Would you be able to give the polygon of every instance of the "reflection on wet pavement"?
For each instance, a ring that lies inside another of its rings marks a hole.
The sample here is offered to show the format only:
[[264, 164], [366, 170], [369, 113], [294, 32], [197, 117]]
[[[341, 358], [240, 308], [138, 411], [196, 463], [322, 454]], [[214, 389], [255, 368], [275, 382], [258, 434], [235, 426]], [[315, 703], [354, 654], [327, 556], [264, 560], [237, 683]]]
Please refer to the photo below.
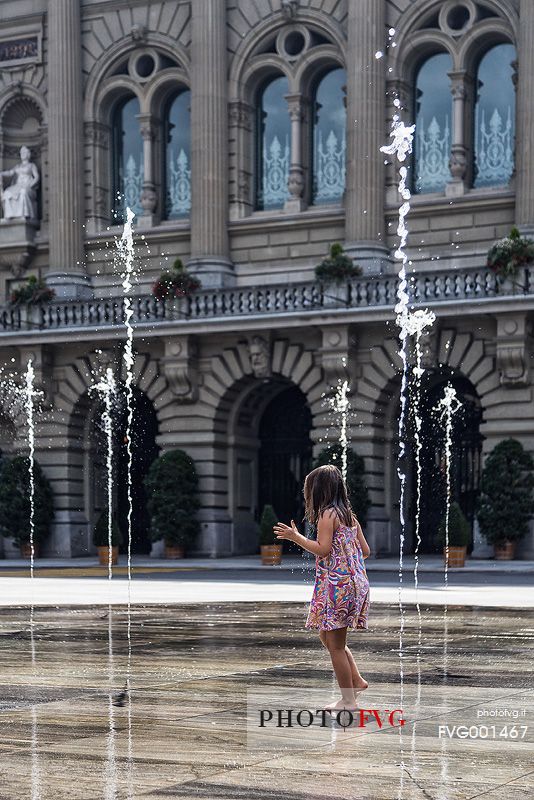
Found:
[[[273, 730], [261, 750], [247, 743], [246, 716], [247, 689], [294, 690], [306, 709], [306, 691], [324, 692], [325, 703], [332, 699], [333, 684], [328, 658], [313, 633], [304, 631], [305, 605], [278, 603], [133, 607], [131, 691], [118, 703], [128, 674], [127, 611], [121, 607], [35, 608], [32, 632], [27, 609], [0, 609], [1, 800], [48, 800], [108, 798], [232, 798], [292, 800], [339, 798], [383, 800], [465, 800], [482, 797], [492, 800], [531, 800], [534, 795], [534, 693], [532, 686], [534, 627], [529, 611], [448, 608], [446, 616], [440, 608], [421, 606], [421, 644], [415, 607], [406, 605], [403, 638], [403, 728], [377, 725], [371, 718], [363, 728], [334, 730], [319, 746], [297, 730], [303, 742], [284, 749]], [[370, 685], [360, 703], [367, 709], [396, 709], [400, 697], [397, 607], [374, 606], [369, 632], [350, 633], [354, 653]]]

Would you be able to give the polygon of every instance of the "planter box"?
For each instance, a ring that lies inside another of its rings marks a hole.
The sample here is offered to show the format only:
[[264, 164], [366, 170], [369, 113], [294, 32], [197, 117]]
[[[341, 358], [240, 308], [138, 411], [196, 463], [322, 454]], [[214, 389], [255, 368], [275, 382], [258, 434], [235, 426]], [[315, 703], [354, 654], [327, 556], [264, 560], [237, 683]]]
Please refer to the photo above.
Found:
[[261, 560], [263, 565], [277, 565], [281, 564], [282, 558], [282, 545], [276, 544], [271, 545], [261, 545], [260, 549], [261, 555]]
[[[449, 546], [448, 550], [448, 554], [447, 567], [464, 567], [465, 563], [466, 553], [467, 549], [466, 546]], [[444, 547], [444, 559], [446, 559], [447, 553]]]
[[[108, 566], [109, 562], [109, 546], [98, 546], [97, 551], [99, 560], [99, 564], [103, 566]], [[112, 561], [111, 559], [112, 566], [118, 564], [119, 550], [119, 546], [114, 546], [111, 548], [112, 554]]]
[[183, 559], [185, 556], [185, 549], [182, 547], [173, 545], [169, 545], [165, 544], [165, 548], [164, 551], [166, 559]]
[[500, 545], [494, 544], [494, 556], [496, 560], [511, 560], [515, 558], [516, 541], [507, 541]]

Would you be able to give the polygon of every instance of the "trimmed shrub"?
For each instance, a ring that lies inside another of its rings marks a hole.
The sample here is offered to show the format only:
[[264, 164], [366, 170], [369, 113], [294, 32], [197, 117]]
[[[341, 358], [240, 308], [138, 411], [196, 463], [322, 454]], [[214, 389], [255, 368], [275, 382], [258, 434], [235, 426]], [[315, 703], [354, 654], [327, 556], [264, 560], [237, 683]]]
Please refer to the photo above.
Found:
[[[0, 534], [14, 540], [18, 545], [30, 542], [30, 482], [29, 471], [30, 461], [28, 456], [17, 456], [11, 460], [1, 461], [0, 466]], [[49, 480], [44, 474], [39, 464], [34, 461], [34, 480], [35, 484], [34, 503], [34, 539], [35, 543], [43, 542], [49, 534], [54, 514], [52, 489]]]
[[167, 545], [188, 548], [194, 544], [198, 536], [200, 527], [195, 515], [200, 505], [198, 498], [198, 477], [193, 459], [184, 450], [174, 450], [163, 454], [154, 460], [144, 481], [144, 485], [147, 492], [147, 509], [150, 516], [151, 534], [153, 541], [164, 540]]
[[[104, 509], [99, 516], [97, 521], [93, 529], [93, 544], [97, 547], [107, 547], [109, 544], [108, 517], [107, 509]], [[111, 542], [113, 546], [119, 546], [122, 542], [122, 534], [115, 513], [113, 513], [112, 518]]]
[[534, 484], [534, 462], [530, 454], [526, 452], [519, 441], [510, 438], [500, 442], [487, 457], [482, 473], [480, 485], [480, 494], [477, 510], [477, 515], [482, 535], [491, 544], [498, 545], [508, 541], [516, 541], [524, 537], [528, 531], [530, 518], [534, 510], [532, 491]]
[[[457, 502], [452, 502], [449, 511], [448, 540], [449, 546], [459, 547], [468, 546], [471, 538], [471, 531], [469, 523]], [[441, 522], [438, 532], [438, 541], [441, 546], [445, 548], [446, 542], [446, 516], [444, 516]]]
[[282, 544], [282, 540], [278, 540], [275, 535], [273, 529], [274, 525], [279, 521], [272, 505], [265, 505], [262, 512], [259, 527], [259, 535], [260, 545]]

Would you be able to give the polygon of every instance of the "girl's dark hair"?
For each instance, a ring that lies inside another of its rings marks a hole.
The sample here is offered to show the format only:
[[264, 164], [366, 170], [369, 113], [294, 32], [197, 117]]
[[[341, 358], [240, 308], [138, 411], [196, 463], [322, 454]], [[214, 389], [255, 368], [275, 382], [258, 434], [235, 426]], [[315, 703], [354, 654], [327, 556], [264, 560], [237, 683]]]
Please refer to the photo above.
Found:
[[310, 472], [305, 479], [304, 485], [305, 517], [310, 523], [317, 525], [319, 518], [328, 509], [333, 509], [342, 523], [350, 527], [354, 525], [356, 521], [347, 495], [347, 490], [340, 471], [335, 465], [329, 464], [318, 467]]

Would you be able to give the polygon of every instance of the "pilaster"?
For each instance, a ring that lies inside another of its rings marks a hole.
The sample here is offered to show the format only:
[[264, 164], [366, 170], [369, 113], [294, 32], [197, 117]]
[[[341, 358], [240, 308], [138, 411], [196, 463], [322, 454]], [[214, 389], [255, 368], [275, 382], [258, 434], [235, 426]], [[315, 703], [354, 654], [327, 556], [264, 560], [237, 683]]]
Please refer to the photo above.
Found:
[[385, 49], [385, 0], [359, 0], [348, 4], [347, 87], [347, 116], [346, 211], [345, 250], [369, 273], [377, 273], [386, 269], [389, 263], [388, 251], [385, 245], [384, 194], [384, 160], [380, 150], [385, 141], [384, 118], [385, 74], [385, 58], [375, 58], [375, 52]]
[[91, 294], [89, 279], [85, 269], [84, 244], [84, 226], [85, 220], [84, 187], [83, 134], [80, 9], [79, 0], [48, 0], [48, 77], [49, 183], [49, 270], [46, 281], [54, 287], [58, 296], [67, 297], [87, 296]]
[[532, 89], [534, 81], [534, 3], [530, 0], [520, 0], [520, 18], [518, 44], [517, 107], [516, 158], [516, 223], [524, 233], [534, 234], [534, 195], [532, 188], [534, 181], [534, 97]]
[[191, 256], [190, 265], [205, 286], [223, 286], [234, 284], [234, 272], [229, 256], [228, 229], [228, 117], [226, 29], [225, 4], [219, 0], [196, 0], [192, 5], [192, 62], [191, 66], [192, 100], [191, 112], [192, 160]]

